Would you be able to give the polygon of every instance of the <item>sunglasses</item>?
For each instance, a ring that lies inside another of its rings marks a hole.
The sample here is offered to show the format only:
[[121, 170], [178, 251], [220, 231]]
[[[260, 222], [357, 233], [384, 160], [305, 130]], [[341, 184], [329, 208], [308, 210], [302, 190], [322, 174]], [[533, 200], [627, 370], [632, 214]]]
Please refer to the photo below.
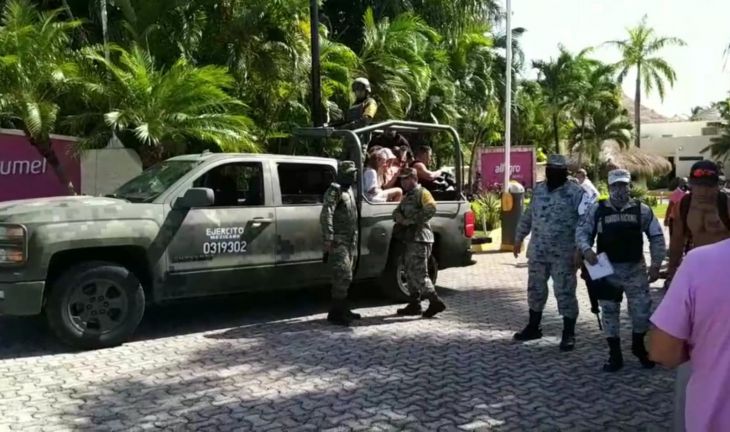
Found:
[[711, 170], [707, 169], [695, 169], [692, 173], [692, 177], [694, 178], [709, 177], [715, 177], [718, 175], [716, 171]]

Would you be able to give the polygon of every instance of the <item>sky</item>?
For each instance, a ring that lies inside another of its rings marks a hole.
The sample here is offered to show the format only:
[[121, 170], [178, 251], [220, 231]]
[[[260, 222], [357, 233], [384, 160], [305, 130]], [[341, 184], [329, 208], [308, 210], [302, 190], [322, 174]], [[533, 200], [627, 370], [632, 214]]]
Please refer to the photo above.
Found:
[[[688, 44], [684, 47], [666, 48], [661, 54], [674, 68], [678, 76], [674, 88], [667, 89], [663, 102], [655, 92], [649, 96], [642, 94], [642, 104], [666, 116], [688, 115], [694, 106], [705, 106], [715, 101], [725, 99], [730, 89], [730, 58], [725, 66], [724, 50], [730, 43], [730, 0], [696, 0], [692, 2], [685, 0], [512, 0], [512, 26], [527, 29], [520, 41], [526, 56], [528, 69], [531, 60], [556, 58], [558, 53], [558, 44], [562, 43], [569, 51], [575, 53], [588, 46], [597, 46], [608, 40], [618, 40], [628, 38], [626, 29], [639, 23], [643, 15], [648, 15], [648, 24], [655, 29], [656, 35], [680, 37]], [[601, 47], [591, 57], [607, 62], [619, 61], [619, 53], [615, 48]], [[635, 74], [626, 78], [624, 92], [633, 98]], [[533, 79], [537, 74], [532, 69], [524, 74]]]

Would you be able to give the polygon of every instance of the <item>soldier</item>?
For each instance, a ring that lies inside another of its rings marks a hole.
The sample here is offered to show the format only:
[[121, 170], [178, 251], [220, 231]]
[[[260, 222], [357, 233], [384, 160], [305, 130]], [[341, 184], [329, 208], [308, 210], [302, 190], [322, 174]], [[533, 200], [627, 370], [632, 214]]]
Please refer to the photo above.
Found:
[[357, 177], [357, 171], [354, 161], [343, 161], [339, 163], [337, 182], [331, 184], [325, 194], [320, 219], [324, 239], [323, 246], [325, 257], [330, 263], [332, 274], [332, 305], [328, 315], [327, 320], [334, 324], [347, 326], [355, 319], [361, 319], [360, 315], [352, 312], [347, 305], [348, 290], [353, 278], [352, 270], [357, 244], [357, 221], [358, 215], [354, 193], [351, 186], [355, 184]]
[[560, 345], [561, 352], [575, 349], [575, 325], [578, 314], [576, 265], [579, 261], [575, 246], [575, 232], [579, 217], [578, 211], [583, 195], [583, 189], [577, 184], [567, 180], [568, 176], [566, 160], [563, 155], [550, 155], [546, 169], [546, 181], [538, 183], [533, 192], [531, 203], [523, 215], [519, 223], [514, 244], [514, 254], [517, 258], [521, 251], [523, 240], [532, 232], [527, 253], [528, 263], [528, 291], [529, 323], [522, 331], [514, 335], [514, 340], [527, 341], [542, 338], [542, 332], [540, 324], [548, 293], [547, 279], [552, 277], [554, 293], [558, 304], [559, 313], [563, 316], [563, 330]]
[[[597, 255], [592, 248], [595, 237], [597, 245], [597, 253], [606, 253], [614, 269], [614, 274], [606, 277], [604, 288], [598, 295], [603, 316], [604, 330], [610, 350], [609, 361], [602, 367], [605, 372], [615, 372], [622, 368], [623, 362], [620, 341], [619, 317], [623, 290], [626, 294], [633, 329], [632, 352], [640, 361], [644, 368], [654, 368], [654, 363], [649, 360], [644, 341], [649, 325], [651, 302], [649, 283], [658, 280], [660, 267], [666, 253], [666, 248], [662, 227], [649, 206], [638, 201], [630, 199], [630, 173], [622, 169], [610, 171], [608, 176], [609, 190], [609, 198], [593, 205], [582, 219], [576, 232], [576, 243], [589, 264], [597, 264]], [[644, 257], [643, 240], [644, 233], [649, 240], [651, 259], [648, 275]]]
[[[397, 315], [421, 315], [426, 318], [430, 318], [446, 309], [446, 305], [438, 296], [428, 273], [428, 261], [431, 254], [434, 237], [429, 221], [436, 213], [436, 203], [431, 193], [419, 184], [416, 170], [412, 168], [405, 168], [400, 175], [402, 187], [406, 194], [403, 199], [393, 213], [395, 223], [394, 235], [405, 242], [405, 268], [407, 284], [410, 295], [410, 301], [406, 307], [397, 310]], [[421, 302], [422, 298], [429, 299], [429, 306], [426, 311], [422, 313]]]
[[363, 127], [369, 125], [373, 120], [376, 114], [378, 106], [376, 101], [371, 97], [372, 89], [368, 79], [360, 77], [354, 80], [352, 85], [352, 89], [355, 95], [355, 103], [348, 109], [345, 128], [353, 129]]

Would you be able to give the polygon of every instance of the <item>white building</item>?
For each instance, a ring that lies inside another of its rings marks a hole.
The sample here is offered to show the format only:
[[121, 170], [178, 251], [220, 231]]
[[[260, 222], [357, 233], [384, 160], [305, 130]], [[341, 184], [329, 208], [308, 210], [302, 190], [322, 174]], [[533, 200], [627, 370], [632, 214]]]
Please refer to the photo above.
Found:
[[[722, 134], [722, 118], [716, 109], [707, 109], [695, 115], [693, 121], [679, 118], [666, 118], [647, 108], [642, 106], [641, 145], [641, 150], [646, 152], [667, 158], [672, 164], [674, 168], [671, 177], [688, 177], [692, 165], [697, 161], [705, 159], [713, 159], [709, 152], [702, 153], [711, 143], [712, 138], [717, 137]], [[629, 110], [633, 121], [633, 101], [625, 96], [624, 104]], [[720, 161], [727, 165], [726, 161]]]
[[712, 158], [709, 152], [702, 153], [711, 143], [711, 138], [719, 136], [723, 131], [720, 123], [716, 121], [685, 121], [681, 122], [655, 123], [642, 125], [641, 149], [649, 153], [665, 157], [670, 160], [674, 168], [673, 176], [680, 177], [688, 177], [691, 166], [697, 161]]

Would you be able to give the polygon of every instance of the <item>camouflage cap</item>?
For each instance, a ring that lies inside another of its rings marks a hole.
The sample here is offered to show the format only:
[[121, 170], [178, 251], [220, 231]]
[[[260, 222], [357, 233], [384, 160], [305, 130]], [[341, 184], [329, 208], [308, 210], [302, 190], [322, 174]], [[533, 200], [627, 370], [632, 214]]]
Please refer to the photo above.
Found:
[[552, 167], [561, 168], [567, 168], [567, 161], [564, 155], [556, 154], [551, 154], [548, 158], [547, 165]]
[[340, 161], [338, 165], [338, 172], [342, 174], [354, 173], [357, 172], [356, 166], [354, 162], [352, 161]]
[[403, 179], [413, 177], [417, 178], [417, 171], [413, 168], [405, 168], [400, 171], [399, 178]]
[[631, 183], [631, 176], [630, 172], [624, 169], [616, 169], [608, 172], [608, 184], [611, 185], [618, 182], [625, 183]]

